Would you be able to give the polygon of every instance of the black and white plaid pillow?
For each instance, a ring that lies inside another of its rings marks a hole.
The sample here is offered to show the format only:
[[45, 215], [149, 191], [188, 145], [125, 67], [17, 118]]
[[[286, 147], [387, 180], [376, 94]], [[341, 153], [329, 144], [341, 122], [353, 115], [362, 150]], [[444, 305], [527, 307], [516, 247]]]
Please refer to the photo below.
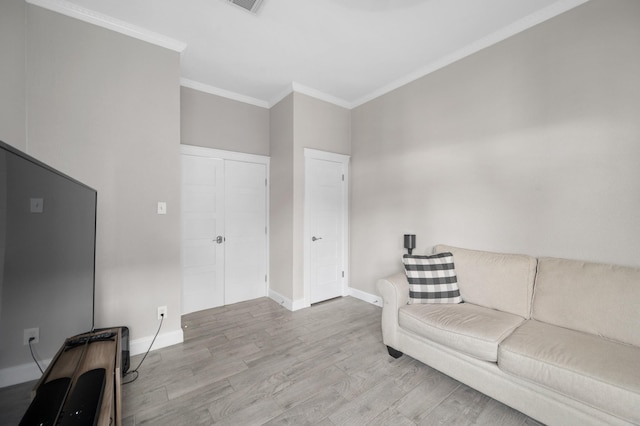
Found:
[[462, 299], [459, 290], [454, 265], [453, 254], [448, 252], [428, 256], [412, 255], [403, 255], [403, 262], [410, 287], [409, 303], [461, 303]]

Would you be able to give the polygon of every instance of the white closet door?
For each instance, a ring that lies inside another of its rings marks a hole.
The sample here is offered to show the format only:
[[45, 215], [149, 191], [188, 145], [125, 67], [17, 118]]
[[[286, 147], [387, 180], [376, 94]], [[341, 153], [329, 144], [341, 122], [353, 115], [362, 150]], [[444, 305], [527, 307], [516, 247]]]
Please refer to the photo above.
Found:
[[182, 154], [182, 296], [182, 314], [224, 305], [224, 245], [221, 240], [224, 235], [224, 160]]
[[267, 242], [266, 205], [266, 168], [265, 164], [225, 160], [225, 228], [226, 232], [225, 253], [225, 305], [243, 301], [267, 296], [267, 255], [266, 250]]
[[267, 230], [268, 206], [268, 157], [182, 145], [182, 314], [266, 296], [268, 283], [268, 234]]
[[345, 215], [346, 210], [345, 201], [345, 183], [343, 179], [345, 168], [344, 163], [313, 158], [305, 158], [305, 182], [306, 186], [305, 214], [308, 221], [307, 227], [306, 246], [309, 253], [308, 258], [308, 275], [310, 283], [309, 303], [314, 303], [340, 296], [344, 294], [344, 268]]

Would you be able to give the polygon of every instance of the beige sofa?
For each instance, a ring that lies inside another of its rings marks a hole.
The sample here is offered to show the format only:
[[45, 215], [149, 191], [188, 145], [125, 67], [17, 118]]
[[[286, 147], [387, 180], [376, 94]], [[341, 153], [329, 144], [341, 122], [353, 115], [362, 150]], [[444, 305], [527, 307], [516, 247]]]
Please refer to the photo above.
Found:
[[458, 283], [464, 304], [408, 304], [409, 287], [404, 271], [379, 281], [378, 289], [384, 300], [382, 319], [383, 340], [391, 355], [396, 357], [404, 353], [546, 424], [553, 425], [611, 425], [640, 424], [640, 269], [554, 258], [535, 258], [527, 255], [505, 254], [464, 249], [441, 245], [434, 249], [434, 253], [453, 252]]

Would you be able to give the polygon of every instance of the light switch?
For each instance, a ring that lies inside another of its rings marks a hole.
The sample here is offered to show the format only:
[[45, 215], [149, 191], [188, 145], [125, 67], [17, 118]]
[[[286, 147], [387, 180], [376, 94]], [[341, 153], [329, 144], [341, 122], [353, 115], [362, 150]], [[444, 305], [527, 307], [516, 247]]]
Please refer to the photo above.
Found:
[[168, 214], [167, 213], [167, 207], [166, 202], [158, 202], [157, 207], [157, 214], [162, 215]]
[[30, 201], [30, 212], [33, 213], [43, 213], [43, 206], [44, 202], [43, 198], [31, 198]]

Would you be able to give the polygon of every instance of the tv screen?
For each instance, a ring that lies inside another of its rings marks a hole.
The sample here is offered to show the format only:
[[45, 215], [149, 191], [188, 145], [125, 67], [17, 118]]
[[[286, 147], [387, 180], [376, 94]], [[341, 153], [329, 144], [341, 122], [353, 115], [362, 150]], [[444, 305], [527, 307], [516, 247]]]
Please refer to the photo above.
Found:
[[40, 373], [31, 356], [27, 337], [37, 334], [38, 343], [32, 342], [33, 352], [38, 360], [46, 366], [54, 356], [67, 337], [93, 330], [94, 324], [95, 235], [97, 191], [69, 177], [0, 141], [0, 387], [39, 378]]

